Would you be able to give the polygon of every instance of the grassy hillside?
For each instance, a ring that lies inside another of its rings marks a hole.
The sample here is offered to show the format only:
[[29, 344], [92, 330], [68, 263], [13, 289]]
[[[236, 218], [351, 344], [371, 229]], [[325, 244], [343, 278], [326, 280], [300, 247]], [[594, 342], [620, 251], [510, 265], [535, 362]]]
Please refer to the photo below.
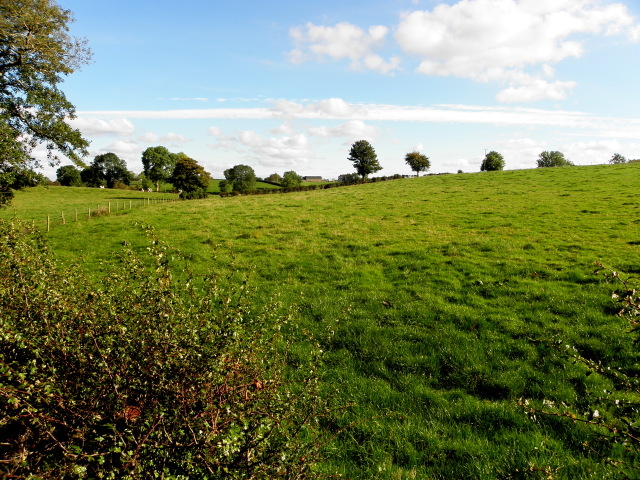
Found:
[[[276, 298], [295, 318], [291, 336], [307, 330], [320, 342], [326, 355], [320, 369], [327, 393], [335, 396], [337, 404], [353, 404], [328, 427], [337, 432], [336, 442], [329, 446], [327, 469], [352, 479], [457, 478], [619, 478], [619, 470], [603, 461], [607, 446], [588, 447], [592, 430], [549, 417], [529, 418], [517, 404], [520, 399], [538, 399], [590, 408], [583, 400], [592, 392], [611, 390], [610, 385], [559, 355], [548, 341], [574, 345], [586, 357], [615, 367], [632, 368], [639, 358], [625, 323], [611, 314], [610, 285], [592, 272], [597, 259], [629, 273], [640, 273], [640, 164], [431, 176], [383, 183], [273, 196], [234, 197], [150, 205], [107, 216], [57, 226], [47, 235], [55, 252], [65, 262], [81, 261], [85, 269], [99, 273], [101, 263], [125, 241], [142, 250], [146, 244], [138, 224], [152, 224], [159, 236], [187, 258], [191, 269], [223, 271], [229, 261], [248, 273], [259, 303]], [[23, 216], [23, 209], [41, 209], [45, 191], [19, 192], [14, 215]], [[292, 368], [306, 359], [306, 343], [301, 340], [289, 355]], [[76, 189], [61, 188], [57, 194], [70, 197]]]

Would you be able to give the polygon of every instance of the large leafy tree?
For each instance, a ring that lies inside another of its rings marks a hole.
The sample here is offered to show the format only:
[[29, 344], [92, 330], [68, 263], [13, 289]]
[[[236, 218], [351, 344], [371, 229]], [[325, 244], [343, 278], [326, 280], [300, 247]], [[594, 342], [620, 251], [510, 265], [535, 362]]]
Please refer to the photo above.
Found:
[[197, 163], [197, 161], [183, 154], [177, 154], [178, 159], [172, 174], [168, 181], [177, 189], [181, 190], [180, 197], [184, 199], [203, 198], [207, 196], [207, 191], [211, 178], [210, 174], [204, 170], [202, 166]]
[[115, 153], [109, 152], [95, 157], [91, 165], [81, 173], [82, 180], [90, 186], [100, 186], [104, 184], [109, 188], [113, 188], [116, 183], [123, 183], [129, 185], [131, 181], [132, 175], [127, 169], [126, 162], [118, 157]]
[[415, 172], [418, 177], [421, 171], [427, 171], [430, 167], [430, 161], [427, 156], [416, 151], [405, 154], [405, 161], [410, 167]]
[[280, 182], [283, 187], [287, 188], [292, 187], [296, 187], [302, 184], [302, 177], [294, 171], [286, 171], [283, 175], [281, 182]]
[[155, 184], [156, 191], [159, 191], [160, 182], [166, 182], [172, 175], [178, 156], [173, 154], [164, 146], [148, 147], [142, 154], [142, 161], [146, 178]]
[[225, 191], [229, 191], [229, 190], [243, 193], [252, 191], [256, 189], [256, 176], [252, 167], [245, 165], [235, 165], [235, 166], [224, 171], [225, 180], [220, 183], [221, 190]]
[[82, 186], [81, 173], [75, 166], [71, 165], [66, 165], [57, 169], [56, 176], [57, 181], [63, 186]]
[[480, 171], [500, 171], [504, 169], [505, 165], [505, 161], [503, 156], [499, 153], [495, 151], [491, 151], [486, 154], [481, 166]]
[[353, 144], [349, 153], [349, 159], [354, 165], [358, 174], [364, 179], [370, 174], [378, 171], [382, 169], [378, 161], [375, 150], [369, 142], [365, 140], [359, 140]]
[[570, 160], [566, 159], [563, 153], [558, 151], [542, 151], [539, 155], [537, 162], [537, 166], [540, 168], [547, 167], [570, 166], [575, 165]]
[[71, 12], [63, 9], [52, 0], [0, 0], [0, 205], [8, 203], [13, 195], [11, 191], [21, 187], [17, 180], [24, 177], [24, 172], [41, 166], [32, 156], [32, 151], [37, 145], [44, 144], [51, 165], [58, 163], [60, 153], [80, 165], [82, 156], [86, 155], [88, 143], [77, 129], [72, 128], [66, 121], [75, 117], [75, 108], [58, 87], [64, 77], [72, 73], [90, 60], [91, 54], [85, 40], [68, 35], [68, 24], [73, 21]]

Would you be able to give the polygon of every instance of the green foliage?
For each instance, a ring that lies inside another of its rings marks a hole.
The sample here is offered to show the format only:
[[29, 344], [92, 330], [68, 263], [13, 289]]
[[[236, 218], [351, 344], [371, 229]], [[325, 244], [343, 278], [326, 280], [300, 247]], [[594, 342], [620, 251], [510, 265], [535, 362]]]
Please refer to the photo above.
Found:
[[274, 173], [265, 178], [266, 181], [274, 183], [279, 183], [282, 181], [282, 177], [278, 174], [276, 173]]
[[609, 161], [609, 164], [622, 164], [627, 163], [627, 159], [622, 155], [618, 153], [615, 153]]
[[150, 179], [149, 180], [143, 172], [139, 177], [141, 184], [142, 189], [146, 191], [152, 188], [153, 184]]
[[226, 181], [223, 185], [221, 182], [221, 191], [229, 191], [242, 193], [253, 192], [256, 188], [256, 176], [252, 167], [245, 165], [235, 165], [235, 166], [224, 171], [224, 174]]
[[422, 154], [416, 151], [405, 154], [405, 161], [410, 167], [415, 172], [418, 177], [421, 171], [427, 171], [430, 167], [430, 162], [429, 158]]
[[4, 206], [11, 202], [14, 196], [14, 190], [20, 190], [24, 188], [47, 184], [47, 180], [44, 176], [30, 169], [14, 165], [5, 164], [0, 164], [0, 207]]
[[57, 169], [56, 174], [56, 178], [60, 185], [65, 186], [73, 186], [77, 187], [82, 185], [82, 181], [81, 177], [80, 172], [75, 166], [71, 165], [66, 165]]
[[[287, 329], [289, 374], [294, 375], [310, 360], [308, 344], [295, 334], [308, 329], [325, 352], [317, 369], [321, 386], [337, 396], [336, 403], [356, 405], [322, 427], [338, 436], [326, 453], [325, 479], [336, 473], [353, 480], [436, 479], [562, 479], [597, 480], [622, 478], [618, 470], [602, 458], [615, 453], [610, 445], [594, 443], [598, 436], [588, 425], [570, 425], [566, 418], [543, 417], [532, 423], [517, 404], [519, 398], [574, 406], [581, 415], [589, 410], [585, 392], [604, 395], [612, 386], [582, 366], [559, 356], [550, 343], [560, 339], [588, 359], [630, 372], [629, 365], [640, 365], [640, 353], [610, 300], [611, 285], [593, 273], [592, 262], [599, 259], [637, 276], [639, 190], [640, 164], [562, 169], [549, 168], [435, 176], [279, 195], [243, 196], [159, 205], [54, 228], [46, 235], [58, 259], [80, 263], [86, 274], [97, 277], [103, 263], [124, 239], [138, 252], [148, 246], [137, 239], [133, 221], [152, 223], [158, 234], [187, 255], [191, 269], [204, 274], [211, 270], [211, 245], [219, 245], [217, 268], [233, 273], [250, 271], [255, 311], [266, 309], [273, 299], [299, 312]], [[17, 192], [14, 211], [0, 212], [1, 218], [31, 218], [69, 200], [94, 205], [88, 198], [129, 196], [136, 192], [40, 187]]]
[[551, 167], [573, 166], [574, 164], [569, 160], [565, 158], [563, 153], [558, 151], [544, 151], [539, 154], [539, 157], [537, 163], [538, 168]]
[[150, 232], [149, 259], [142, 259], [126, 246], [119, 255], [120, 266], [113, 266], [100, 282], [90, 282], [76, 270], [65, 270], [54, 263], [41, 236], [26, 224], [0, 222], [0, 385], [0, 475], [4, 478], [82, 478], [135, 479], [154, 478], [243, 479], [310, 478], [318, 450], [314, 430], [322, 405], [313, 379], [305, 380], [295, 393], [283, 383], [280, 329], [288, 319], [277, 316], [273, 308], [253, 309], [247, 285], [212, 275], [199, 281], [189, 277], [182, 281], [175, 279], [170, 260], [176, 254]]
[[349, 173], [345, 174], [342, 174], [338, 176], [338, 182], [344, 185], [350, 185], [360, 183], [362, 180], [358, 174], [354, 173]]
[[286, 171], [283, 175], [281, 182], [280, 182], [283, 187], [287, 188], [300, 186], [302, 183], [302, 177], [294, 171]]
[[[51, 165], [58, 162], [58, 152], [81, 164], [80, 157], [86, 154], [88, 143], [77, 129], [73, 129], [65, 120], [75, 118], [75, 109], [58, 87], [64, 76], [71, 74], [90, 59], [90, 53], [84, 40], [68, 35], [68, 25], [72, 20], [71, 12], [63, 9], [52, 0], [15, 0], [0, 2], [0, 171], [6, 172], [12, 168], [20, 171], [31, 170], [40, 164], [30, 156], [36, 145], [45, 144]], [[1, 174], [0, 182], [0, 206], [10, 200], [10, 191], [20, 187], [12, 182], [13, 176]]]
[[169, 180], [177, 190], [181, 190], [180, 197], [184, 199], [206, 198], [209, 185], [211, 178], [210, 174], [200, 165], [194, 160], [183, 154], [179, 156], [174, 168], [173, 173]]
[[165, 146], [157, 146], [155, 147], [149, 147], [142, 153], [142, 161], [146, 178], [155, 184], [156, 192], [159, 191], [159, 184], [162, 182], [167, 182], [171, 175], [179, 156], [172, 154]]
[[114, 188], [115, 184], [119, 182], [129, 186], [133, 175], [128, 171], [126, 162], [118, 157], [115, 153], [110, 152], [96, 156], [90, 166], [84, 169], [81, 173], [81, 179], [87, 186], [96, 187], [105, 185], [109, 188]]
[[[552, 400], [532, 401], [528, 399], [521, 399], [520, 404], [534, 420], [560, 419], [573, 423], [574, 428], [590, 428], [594, 434], [584, 446], [601, 457], [601, 461], [612, 465], [618, 472], [618, 478], [630, 479], [637, 478], [640, 471], [640, 407], [640, 374], [634, 359], [629, 358], [625, 365], [613, 367], [605, 361], [595, 361], [578, 348], [558, 340], [555, 346], [565, 358], [582, 366], [590, 376], [596, 377], [605, 388], [586, 389], [575, 402], [558, 404]], [[595, 274], [603, 274], [608, 281], [616, 283], [618, 287], [611, 295], [614, 302], [617, 317], [626, 319], [631, 327], [630, 332], [637, 333], [640, 329], [640, 276], [622, 277], [620, 273], [598, 262]]]
[[503, 156], [499, 153], [495, 151], [490, 151], [492, 152], [487, 153], [481, 165], [480, 171], [499, 171], [503, 170], [505, 166], [505, 162]]
[[350, 150], [348, 159], [353, 163], [357, 173], [364, 179], [370, 174], [378, 171], [382, 169], [379, 163], [374, 149], [368, 141], [364, 140], [359, 140], [353, 144]]

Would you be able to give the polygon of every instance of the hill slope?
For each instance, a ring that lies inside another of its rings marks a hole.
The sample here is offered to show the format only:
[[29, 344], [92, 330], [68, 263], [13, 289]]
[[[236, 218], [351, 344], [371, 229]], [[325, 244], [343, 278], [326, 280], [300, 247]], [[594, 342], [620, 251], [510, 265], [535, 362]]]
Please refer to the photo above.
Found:
[[[123, 240], [143, 249], [146, 243], [136, 223], [152, 224], [160, 237], [189, 258], [190, 269], [223, 273], [229, 261], [248, 273], [258, 303], [276, 299], [294, 316], [291, 335], [295, 339], [303, 329], [312, 333], [326, 352], [321, 369], [326, 388], [341, 404], [354, 403], [329, 428], [347, 427], [330, 447], [327, 469], [354, 478], [615, 478], [618, 472], [583, 443], [592, 439], [591, 431], [549, 417], [531, 421], [517, 404], [519, 399], [540, 399], [579, 406], [589, 393], [611, 387], [554, 351], [548, 340], [575, 345], [585, 357], [621, 367], [632, 366], [638, 357], [624, 322], [611, 315], [610, 285], [592, 273], [597, 259], [624, 271], [639, 273], [638, 252], [640, 241], [640, 164], [434, 176], [295, 194], [205, 200], [152, 205], [119, 214], [57, 226], [48, 235], [55, 253], [65, 261], [83, 261], [86, 269], [95, 270]], [[292, 368], [308, 360], [305, 340], [298, 341], [289, 353]]]

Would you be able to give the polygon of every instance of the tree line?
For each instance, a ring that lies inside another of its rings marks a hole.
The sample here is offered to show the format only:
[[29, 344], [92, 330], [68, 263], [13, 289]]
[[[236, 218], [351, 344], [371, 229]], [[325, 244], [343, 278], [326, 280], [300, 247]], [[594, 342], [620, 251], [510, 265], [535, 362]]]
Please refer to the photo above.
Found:
[[[181, 198], [201, 198], [205, 197], [211, 178], [210, 174], [193, 159], [182, 152], [178, 153], [172, 153], [164, 146], [148, 147], [142, 155], [143, 172], [140, 176], [143, 189], [150, 189], [153, 185], [158, 192], [161, 184], [167, 182], [172, 184], [174, 189], [180, 192]], [[95, 157], [92, 163], [81, 170], [72, 165], [61, 166], [56, 173], [56, 179], [62, 186], [82, 186], [116, 188], [121, 185], [128, 186], [137, 175], [127, 169], [126, 162], [118, 157], [115, 153], [109, 152]]]

